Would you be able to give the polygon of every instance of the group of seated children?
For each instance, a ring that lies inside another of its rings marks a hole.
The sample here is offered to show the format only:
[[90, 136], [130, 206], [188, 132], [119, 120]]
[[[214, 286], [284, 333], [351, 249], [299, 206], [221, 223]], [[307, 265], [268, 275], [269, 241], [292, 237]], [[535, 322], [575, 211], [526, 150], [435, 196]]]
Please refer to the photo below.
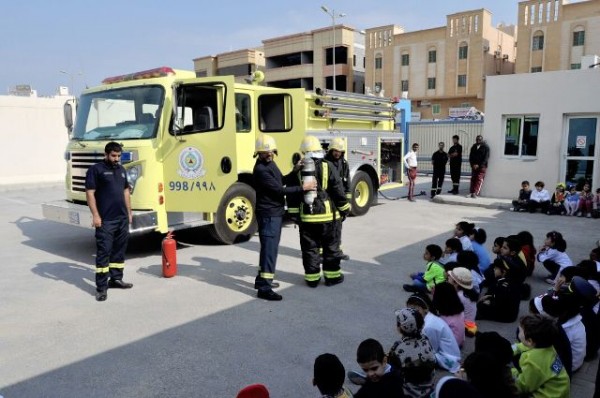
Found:
[[[568, 245], [560, 232], [552, 231], [547, 233], [543, 245], [536, 250], [531, 232], [523, 231], [518, 234], [495, 238], [493, 250], [496, 258], [475, 254], [475, 248], [482, 249], [486, 239], [485, 231], [471, 223], [463, 221], [456, 225], [454, 237], [446, 241], [444, 250], [433, 244], [427, 245], [423, 257], [426, 262], [425, 272], [410, 275], [413, 283], [403, 285], [404, 290], [415, 293], [408, 301], [424, 302], [431, 296], [431, 303], [427, 307], [428, 314], [442, 320], [451, 333], [456, 346], [461, 347], [466, 335], [474, 335], [477, 329], [476, 320], [487, 320], [509, 323], [516, 321], [519, 317], [520, 301], [530, 299], [531, 287], [526, 281], [533, 273], [537, 260], [549, 273], [545, 280], [554, 287], [548, 292], [529, 301], [531, 315], [521, 319], [520, 338], [523, 344], [517, 345], [524, 373], [532, 371], [531, 364], [539, 360], [555, 361], [556, 374], [538, 375], [542, 377], [556, 377], [559, 387], [555, 390], [545, 384], [543, 388], [550, 388], [551, 396], [568, 396], [568, 380], [572, 373], [578, 369], [584, 361], [596, 358], [600, 343], [600, 322], [598, 312], [598, 297], [600, 290], [600, 247], [594, 248], [587, 259], [574, 266], [566, 251]], [[436, 365], [450, 371], [457, 358], [450, 355], [450, 362], [444, 362], [447, 358], [432, 344], [436, 353]], [[523, 392], [531, 392], [540, 387], [527, 385], [529, 379], [524, 375], [520, 380], [517, 374], [516, 390]], [[553, 343], [549, 349], [548, 341], [538, 336], [538, 329], [547, 331]], [[563, 389], [562, 368], [567, 375], [566, 394]], [[462, 242], [465, 236], [471, 239], [470, 245]], [[424, 333], [429, 339], [426, 329]]]
[[534, 191], [530, 189], [529, 182], [525, 180], [521, 184], [521, 188], [517, 199], [513, 200], [511, 210], [519, 212], [529, 211], [531, 214], [538, 210], [549, 215], [563, 215], [600, 218], [600, 188], [596, 189], [596, 194], [593, 194], [589, 183], [584, 183], [580, 192], [577, 191], [577, 185], [571, 185], [567, 186], [563, 183], [558, 183], [552, 196], [546, 189], [543, 181], [536, 182]]

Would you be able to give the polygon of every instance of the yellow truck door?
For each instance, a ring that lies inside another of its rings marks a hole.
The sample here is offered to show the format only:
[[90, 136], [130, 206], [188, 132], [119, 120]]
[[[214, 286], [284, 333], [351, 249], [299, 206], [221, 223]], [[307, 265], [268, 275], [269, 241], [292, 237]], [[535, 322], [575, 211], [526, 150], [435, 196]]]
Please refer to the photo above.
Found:
[[170, 126], [163, 139], [165, 207], [167, 212], [198, 212], [215, 213], [226, 190], [237, 181], [236, 148], [236, 129], [234, 93], [234, 79], [230, 76], [187, 80], [183, 83], [176, 83], [173, 90], [173, 117]]

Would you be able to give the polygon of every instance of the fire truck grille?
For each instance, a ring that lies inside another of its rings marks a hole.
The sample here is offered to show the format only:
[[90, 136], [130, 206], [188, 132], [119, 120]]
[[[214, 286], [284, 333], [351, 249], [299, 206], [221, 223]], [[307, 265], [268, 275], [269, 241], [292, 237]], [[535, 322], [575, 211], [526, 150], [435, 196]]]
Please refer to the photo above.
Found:
[[76, 151], [70, 153], [71, 165], [72, 191], [79, 192], [85, 192], [85, 178], [87, 170], [94, 164], [103, 160], [104, 156], [102, 153], [94, 152], [87, 153], [85, 152], [74, 152]]

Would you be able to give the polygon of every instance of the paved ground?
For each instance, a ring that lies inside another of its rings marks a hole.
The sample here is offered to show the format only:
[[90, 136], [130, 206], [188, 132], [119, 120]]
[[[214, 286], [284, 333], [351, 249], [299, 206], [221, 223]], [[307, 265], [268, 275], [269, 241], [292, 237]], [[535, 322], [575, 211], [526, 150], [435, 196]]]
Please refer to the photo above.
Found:
[[[273, 397], [318, 396], [311, 384], [313, 358], [324, 352], [337, 353], [348, 370], [355, 367], [355, 348], [364, 338], [375, 337], [387, 347], [397, 338], [393, 311], [403, 306], [408, 294], [401, 289], [411, 272], [423, 269], [422, 252], [426, 243], [444, 244], [457, 221], [468, 220], [487, 230], [490, 242], [497, 236], [530, 230], [539, 246], [546, 232], [556, 229], [564, 233], [569, 244], [567, 251], [576, 262], [586, 257], [600, 235], [599, 220], [533, 215], [500, 210], [508, 201], [442, 196], [433, 202], [421, 196], [416, 203], [384, 199], [365, 216], [347, 219], [344, 228], [344, 247], [352, 259], [343, 264], [347, 282], [338, 286], [309, 289], [303, 282], [297, 229], [291, 224], [284, 228], [276, 278], [281, 282], [284, 300], [275, 304], [256, 299], [252, 288], [259, 248], [257, 238], [236, 246], [213, 245], [201, 228], [177, 234], [179, 274], [170, 280], [161, 277], [160, 237], [150, 235], [131, 239], [126, 277], [136, 285], [131, 291], [110, 291], [107, 303], [97, 303], [93, 296], [93, 232], [42, 220], [40, 203], [64, 197], [59, 186], [0, 191], [0, 234], [3, 238], [0, 259], [4, 272], [0, 285], [0, 394], [6, 397], [234, 397], [240, 388], [255, 381], [267, 384]], [[585, 364], [573, 379], [572, 397], [592, 397], [597, 361]], [[481, 321], [480, 330], [495, 330], [513, 340], [516, 326]], [[541, 280], [545, 273], [538, 268], [531, 282], [535, 294], [548, 288]], [[403, 195], [404, 190], [385, 193], [390, 198]], [[467, 354], [473, 345], [470, 339], [464, 350]], [[448, 202], [459, 202], [470, 206], [454, 206]], [[419, 188], [427, 191], [427, 184], [420, 183]]]

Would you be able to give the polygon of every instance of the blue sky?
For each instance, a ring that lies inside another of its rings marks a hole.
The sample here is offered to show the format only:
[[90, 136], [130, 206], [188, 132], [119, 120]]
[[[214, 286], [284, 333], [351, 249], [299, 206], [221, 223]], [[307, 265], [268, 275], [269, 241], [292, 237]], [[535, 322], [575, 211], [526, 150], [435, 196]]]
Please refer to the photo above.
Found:
[[517, 24], [518, 0], [397, 0], [357, 1], [329, 0], [267, 1], [143, 0], [63, 0], [59, 1], [35, 0], [6, 1], [0, 5], [2, 20], [0, 27], [0, 95], [6, 94], [8, 88], [20, 84], [30, 84], [41, 95], [53, 95], [59, 85], [70, 86], [72, 79], [77, 94], [86, 86], [96, 86], [105, 77], [163, 66], [193, 70], [193, 58], [262, 45], [262, 40], [310, 30], [331, 25], [331, 18], [320, 9], [321, 4], [347, 16], [337, 21], [359, 29], [391, 24], [402, 25], [408, 31], [444, 26], [447, 14], [473, 9], [486, 8], [492, 12], [494, 25], [500, 23]]

